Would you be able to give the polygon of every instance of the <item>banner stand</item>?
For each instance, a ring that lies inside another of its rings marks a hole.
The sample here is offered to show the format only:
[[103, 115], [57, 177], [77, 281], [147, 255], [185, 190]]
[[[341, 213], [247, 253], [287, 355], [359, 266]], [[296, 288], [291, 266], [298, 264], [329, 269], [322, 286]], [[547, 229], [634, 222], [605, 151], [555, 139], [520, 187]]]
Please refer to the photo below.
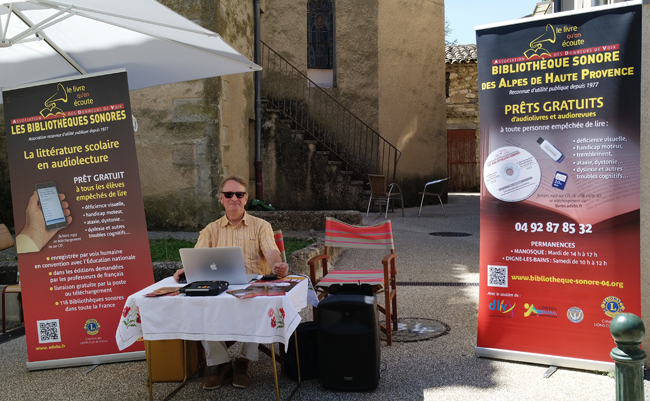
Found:
[[589, 370], [593, 370], [605, 372], [613, 372], [615, 369], [615, 363], [611, 363], [582, 359], [562, 357], [560, 356], [531, 353], [492, 348], [476, 347], [475, 348], [475, 356], [480, 357], [507, 360], [550, 366], [564, 367], [576, 369]]
[[114, 336], [121, 314], [129, 314], [128, 325], [140, 321], [138, 311], [124, 311], [122, 305], [128, 296], [154, 282], [137, 157], [126, 70], [120, 69], [1, 89], [4, 102], [5, 126], [16, 232], [16, 244], [21, 282], [27, 352], [27, 370], [35, 370], [145, 359], [144, 342], [137, 342], [126, 352], [119, 352]]
[[147, 359], [145, 351], [136, 351], [116, 354], [100, 355], [83, 357], [59, 359], [43, 361], [31, 362], [26, 362], [27, 370], [32, 371], [59, 368], [64, 368], [80, 366], [86, 366], [98, 364], [138, 361]]
[[614, 7], [607, 6], [537, 18], [530, 18], [477, 28], [481, 175], [479, 295], [476, 356], [589, 370], [614, 371], [610, 354], [613, 344], [609, 325], [620, 312], [641, 314], [641, 91], [641, 67], [642, 5], [636, 0]]

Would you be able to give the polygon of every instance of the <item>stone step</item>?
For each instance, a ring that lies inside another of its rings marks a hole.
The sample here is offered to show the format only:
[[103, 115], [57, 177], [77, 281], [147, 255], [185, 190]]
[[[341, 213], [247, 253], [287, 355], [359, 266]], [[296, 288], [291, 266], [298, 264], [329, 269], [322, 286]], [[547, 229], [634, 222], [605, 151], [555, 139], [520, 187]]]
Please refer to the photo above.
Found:
[[330, 160], [328, 162], [329, 165], [342, 165], [343, 163], [342, 161]]
[[316, 144], [319, 142], [316, 140], [304, 140], [302, 141], [306, 144]]
[[278, 119], [278, 123], [285, 124], [292, 124], [293, 121], [290, 119]]
[[350, 185], [359, 186], [363, 186], [365, 184], [364, 181], [350, 181]]
[[347, 175], [352, 175], [353, 173], [353, 171], [349, 170], [343, 170], [339, 171], [340, 174]]
[[281, 110], [277, 109], [272, 109], [268, 108], [267, 107], [266, 112], [280, 114], [281, 112]]
[[327, 156], [330, 155], [330, 151], [317, 151], [316, 153], [319, 155], [323, 155]]

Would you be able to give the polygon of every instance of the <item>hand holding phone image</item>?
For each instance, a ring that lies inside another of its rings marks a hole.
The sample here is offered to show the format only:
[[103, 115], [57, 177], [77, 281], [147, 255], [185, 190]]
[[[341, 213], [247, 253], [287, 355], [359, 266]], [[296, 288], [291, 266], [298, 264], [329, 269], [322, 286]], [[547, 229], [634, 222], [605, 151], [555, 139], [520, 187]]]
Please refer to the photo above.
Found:
[[36, 188], [42, 213], [45, 221], [45, 227], [47, 231], [51, 231], [66, 227], [68, 226], [62, 203], [64, 195], [58, 193], [55, 182], [46, 182], [44, 183], [36, 184]]
[[55, 183], [49, 182], [36, 185], [36, 190], [29, 199], [26, 212], [25, 227], [16, 238], [17, 253], [39, 252], [51, 239], [59, 229], [66, 227], [72, 222], [68, 203], [64, 201], [65, 195], [58, 193]]

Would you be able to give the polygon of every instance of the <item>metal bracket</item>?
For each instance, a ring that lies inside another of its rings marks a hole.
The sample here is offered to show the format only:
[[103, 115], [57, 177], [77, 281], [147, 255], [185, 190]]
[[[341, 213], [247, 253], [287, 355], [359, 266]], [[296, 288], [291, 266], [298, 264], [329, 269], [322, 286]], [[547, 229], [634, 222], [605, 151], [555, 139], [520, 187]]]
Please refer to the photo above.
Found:
[[557, 370], [557, 366], [550, 366], [545, 372], [543, 375], [543, 378], [548, 378]]
[[93, 365], [88, 369], [84, 372], [83, 371], [83, 375], [86, 375], [91, 372], [99, 366], [99, 364], [95, 364]]

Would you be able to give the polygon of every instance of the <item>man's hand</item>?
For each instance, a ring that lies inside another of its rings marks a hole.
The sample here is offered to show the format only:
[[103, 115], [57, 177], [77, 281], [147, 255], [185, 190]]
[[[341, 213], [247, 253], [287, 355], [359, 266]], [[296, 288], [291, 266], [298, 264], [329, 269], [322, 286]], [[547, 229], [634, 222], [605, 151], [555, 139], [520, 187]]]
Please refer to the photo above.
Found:
[[271, 270], [275, 274], [280, 277], [282, 277], [287, 276], [289, 271], [289, 267], [287, 263], [281, 262], [274, 264], [274, 265]]
[[174, 273], [173, 277], [177, 283], [178, 282], [179, 282], [180, 275], [183, 274], [184, 274], [184, 269], [179, 269]]

